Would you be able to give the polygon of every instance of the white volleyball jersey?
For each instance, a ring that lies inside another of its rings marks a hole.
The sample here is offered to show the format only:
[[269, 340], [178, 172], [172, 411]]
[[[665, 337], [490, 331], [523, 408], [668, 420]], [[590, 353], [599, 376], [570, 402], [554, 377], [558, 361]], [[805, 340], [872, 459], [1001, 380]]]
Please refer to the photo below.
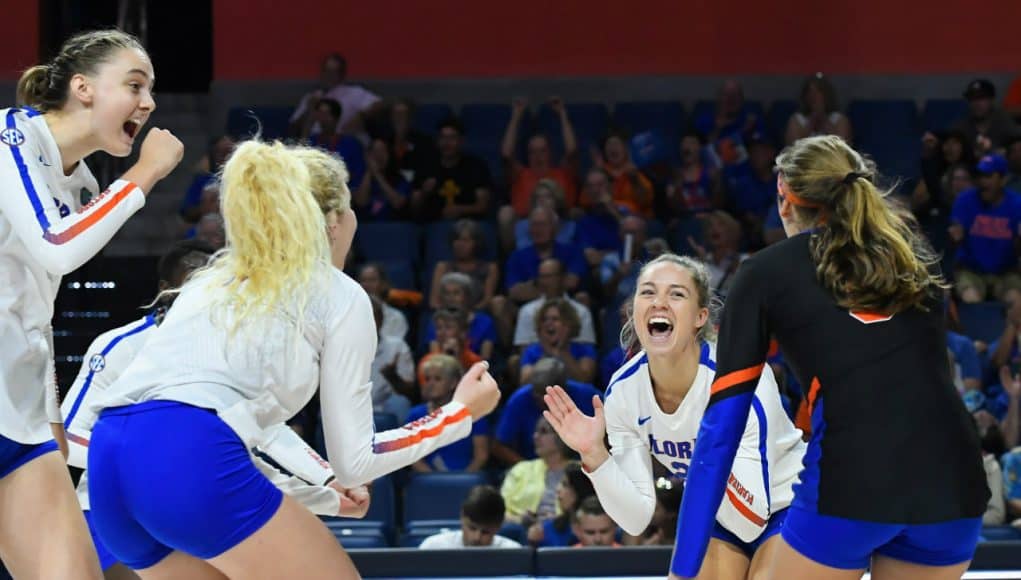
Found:
[[[80, 371], [61, 407], [69, 446], [68, 464], [83, 469], [87, 468], [87, 453], [91, 432], [83, 423], [83, 412], [88, 417], [88, 409], [93, 400], [100, 396], [124, 371], [157, 327], [157, 313], [152, 313], [141, 319], [102, 334], [94, 340], [87, 351]], [[266, 455], [290, 474], [285, 474], [253, 453], [253, 462], [279, 488], [295, 498], [316, 514], [337, 516], [341, 501], [337, 491], [324, 485], [334, 478], [328, 464], [289, 427], [281, 423], [271, 427], [262, 446], [254, 450]], [[82, 475], [77, 488], [78, 499], [83, 510], [89, 510], [87, 470]]]
[[90, 427], [101, 409], [153, 400], [170, 400], [215, 410], [249, 447], [261, 447], [266, 443], [267, 429], [296, 415], [319, 389], [325, 436], [331, 466], [340, 485], [349, 489], [411, 464], [440, 447], [469, 435], [472, 421], [468, 409], [460, 403], [450, 402], [425, 418], [389, 431], [374, 434], [370, 373], [377, 342], [370, 300], [359, 284], [325, 262], [310, 283], [310, 294], [298, 325], [294, 307], [283, 304], [273, 313], [252, 317], [230, 333], [232, 314], [229, 308], [213, 310], [208, 297], [218, 291], [201, 278], [186, 282], [172, 309], [119, 379], [92, 405], [85, 426]]
[[[686, 477], [703, 414], [708, 402], [715, 373], [715, 346], [703, 342], [698, 370], [694, 382], [677, 410], [670, 415], [662, 411], [655, 399], [646, 355], [643, 350], [631, 358], [615, 373], [606, 392], [604, 404], [611, 458], [589, 475], [606, 512], [629, 534], [640, 535], [651, 521], [656, 502], [651, 461], [652, 456], [678, 478]], [[717, 513], [716, 521], [743, 541], [752, 541], [761, 534], [771, 515], [789, 506], [793, 498], [792, 486], [796, 482], [806, 447], [800, 430], [794, 427], [783, 409], [775, 379], [767, 365], [756, 389], [753, 407], [734, 463], [724, 499]]]
[[[76, 269], [96, 254], [130, 216], [144, 205], [145, 195], [132, 183], [119, 179], [101, 194], [96, 180], [84, 162], [79, 162], [70, 175], [64, 174], [59, 150], [43, 116], [29, 108], [0, 109], [0, 291], [0, 423], [0, 434], [21, 443], [34, 444], [53, 439], [47, 422], [60, 422], [53, 376], [51, 323], [54, 303], [62, 276]], [[83, 191], [92, 200], [82, 205]]]

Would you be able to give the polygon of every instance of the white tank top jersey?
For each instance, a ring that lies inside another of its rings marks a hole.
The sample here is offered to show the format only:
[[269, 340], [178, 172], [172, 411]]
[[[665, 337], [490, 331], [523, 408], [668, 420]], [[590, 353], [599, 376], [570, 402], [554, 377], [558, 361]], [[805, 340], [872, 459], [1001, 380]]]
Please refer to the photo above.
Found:
[[[79, 162], [69, 176], [63, 173], [60, 152], [43, 116], [29, 108], [0, 109], [0, 286], [0, 393], [0, 435], [21, 443], [38, 444], [53, 438], [47, 422], [61, 422], [53, 376], [51, 319], [62, 276], [74, 270], [98, 253], [128, 218], [145, 204], [145, 195], [134, 183], [118, 180], [101, 194], [96, 180], [84, 162]], [[83, 191], [92, 199], [83, 206]]]
[[[325, 262], [310, 283], [311, 291], [299, 325], [283, 305], [275, 314], [253, 317], [229, 334], [232, 319], [229, 310], [213, 312], [208, 299], [213, 291], [201, 278], [185, 283], [171, 310], [121, 376], [90, 406], [93, 418], [103, 409], [153, 400], [170, 400], [216, 411], [249, 448], [265, 446], [269, 428], [293, 417], [319, 391], [328, 456], [338, 483], [345, 488], [360, 485], [408, 465], [443, 446], [470, 435], [471, 413], [461, 403], [451, 402], [422, 419], [386, 432], [374, 433], [370, 374], [377, 343], [375, 323], [369, 298], [358, 283]], [[83, 427], [90, 430], [93, 419], [89, 419]]]
[[[685, 479], [715, 372], [715, 345], [703, 342], [698, 370], [693, 385], [674, 414], [665, 414], [656, 402], [651, 383], [646, 353], [641, 351], [628, 360], [613, 376], [607, 389], [604, 404], [611, 458], [588, 475], [607, 513], [629, 534], [640, 535], [650, 523], [656, 503], [651, 457], [655, 458], [676, 477]], [[775, 379], [767, 364], [757, 386], [754, 403], [728, 483], [725, 497], [716, 516], [717, 522], [745, 542], [753, 541], [762, 533], [771, 515], [789, 506], [793, 498], [792, 486], [797, 480], [806, 447], [800, 430], [794, 427], [783, 409]]]
[[[141, 319], [102, 334], [94, 340], [87, 351], [80, 371], [61, 406], [69, 447], [68, 464], [83, 469], [87, 468], [87, 452], [91, 433], [84, 425], [95, 421], [89, 406], [119, 377], [140, 350], [158, 324], [158, 315], [153, 313]], [[291, 475], [284, 473], [253, 453], [253, 462], [273, 483], [318, 515], [337, 516], [341, 504], [338, 491], [325, 486], [334, 476], [328, 464], [291, 429], [282, 423], [271, 427], [262, 447], [255, 449], [271, 459]], [[77, 488], [78, 499], [83, 510], [89, 510], [87, 470], [82, 475]]]

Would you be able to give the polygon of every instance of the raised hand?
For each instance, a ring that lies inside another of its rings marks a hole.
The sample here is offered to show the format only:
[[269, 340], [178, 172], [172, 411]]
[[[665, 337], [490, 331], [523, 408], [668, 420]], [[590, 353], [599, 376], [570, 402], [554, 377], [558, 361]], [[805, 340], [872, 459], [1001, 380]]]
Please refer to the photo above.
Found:
[[[565, 444], [582, 456], [583, 462], [587, 456], [595, 456], [607, 454], [603, 444], [606, 428], [603, 405], [598, 396], [593, 395], [594, 416], [589, 416], [581, 412], [563, 388], [559, 386], [551, 386], [546, 389], [544, 400], [548, 408], [543, 414]], [[593, 468], [597, 466], [589, 466], [586, 460], [586, 466]]]

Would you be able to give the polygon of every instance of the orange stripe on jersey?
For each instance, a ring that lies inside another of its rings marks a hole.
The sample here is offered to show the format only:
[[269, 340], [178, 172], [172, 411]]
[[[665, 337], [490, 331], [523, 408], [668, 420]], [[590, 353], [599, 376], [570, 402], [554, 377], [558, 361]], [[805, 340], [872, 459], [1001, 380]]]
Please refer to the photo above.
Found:
[[427, 439], [439, 436], [448, 425], [455, 424], [466, 418], [470, 418], [470, 413], [466, 407], [454, 414], [443, 417], [439, 424], [433, 427], [422, 430], [396, 440], [377, 442], [373, 444], [373, 451], [376, 453], [384, 453], [403, 449], [419, 443]]
[[757, 365], [729, 373], [721, 377], [716, 378], [711, 387], [710, 395], [714, 395], [726, 389], [748, 381], [757, 380], [765, 364], [763, 363]]
[[[124, 186], [116, 192], [111, 194], [108, 192], [101, 195], [91, 202], [90, 205], [106, 200], [108, 195], [112, 198], [93, 213], [87, 216], [64, 231], [56, 234], [46, 231], [43, 236], [48, 241], [58, 245], [66, 243], [90, 228], [109, 213], [137, 187], [133, 182], [126, 182]], [[82, 211], [88, 208], [83, 208]]]
[[818, 377], [813, 377], [812, 382], [811, 380], [808, 396], [808, 412], [810, 418], [813, 413], [815, 402], [821, 385]]
[[861, 311], [851, 311], [850, 314], [852, 317], [865, 324], [869, 324], [888, 321], [893, 318], [893, 315], [889, 315], [877, 312]]
[[766, 525], [766, 521], [752, 511], [736, 496], [732, 490], [728, 487], [726, 490], [726, 495], [729, 500], [737, 510], [740, 513], [747, 519], [753, 523], [761, 527]]
[[89, 440], [85, 438], [70, 432], [66, 432], [66, 438], [71, 441], [85, 447], [89, 447]]

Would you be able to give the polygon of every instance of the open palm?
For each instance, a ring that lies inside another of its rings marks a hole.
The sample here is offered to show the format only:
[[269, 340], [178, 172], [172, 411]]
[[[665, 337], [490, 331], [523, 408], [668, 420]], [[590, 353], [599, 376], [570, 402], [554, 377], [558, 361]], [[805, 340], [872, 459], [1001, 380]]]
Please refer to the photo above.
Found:
[[548, 387], [544, 397], [548, 410], [544, 412], [544, 416], [565, 444], [581, 455], [585, 455], [602, 444], [606, 429], [602, 403], [597, 396], [593, 396], [594, 416], [589, 416], [581, 412], [563, 388], [559, 386]]

